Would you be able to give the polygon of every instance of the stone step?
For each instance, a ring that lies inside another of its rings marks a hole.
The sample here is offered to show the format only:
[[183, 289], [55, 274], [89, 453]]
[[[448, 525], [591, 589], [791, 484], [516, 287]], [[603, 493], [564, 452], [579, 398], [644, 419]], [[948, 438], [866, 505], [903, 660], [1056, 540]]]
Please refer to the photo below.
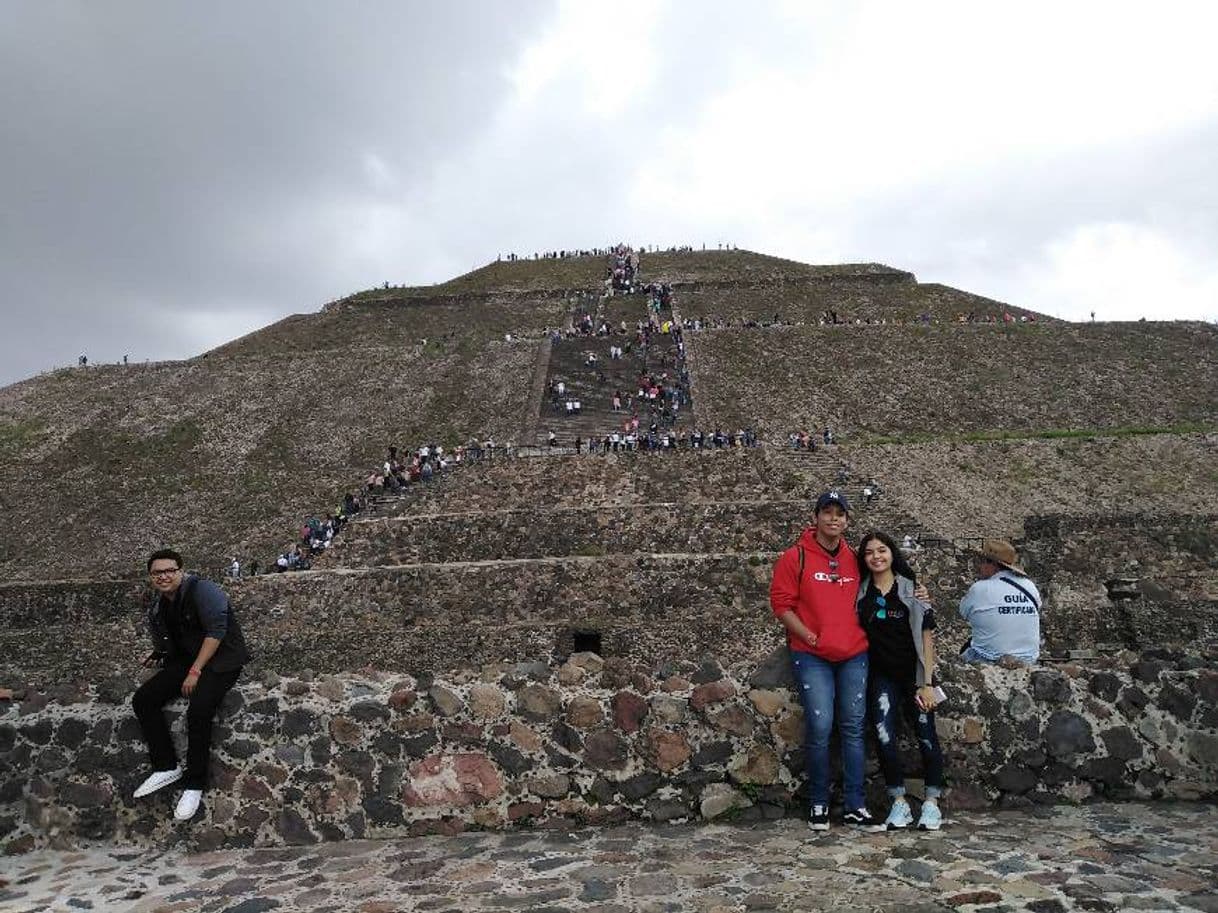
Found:
[[[431, 561], [455, 562], [502, 559], [631, 554], [702, 554], [780, 550], [791, 544], [810, 521], [809, 499], [689, 503], [668, 501], [631, 504], [542, 505], [498, 511], [469, 511], [423, 516], [366, 518], [349, 524], [315, 564], [319, 567], [360, 567]], [[874, 505], [857, 509], [852, 519], [859, 528], [883, 528], [899, 539], [908, 530], [896, 525], [903, 520], [898, 512]]]
[[815, 497], [812, 489], [828, 481], [797, 470], [771, 448], [730, 448], [645, 452], [641, 451], [576, 455], [569, 449], [539, 447], [537, 458], [495, 458], [461, 463], [430, 483], [409, 486], [401, 495], [379, 497], [377, 511], [413, 516], [532, 507], [541, 504], [556, 506], [666, 502], [678, 498], [688, 502], [779, 500]]

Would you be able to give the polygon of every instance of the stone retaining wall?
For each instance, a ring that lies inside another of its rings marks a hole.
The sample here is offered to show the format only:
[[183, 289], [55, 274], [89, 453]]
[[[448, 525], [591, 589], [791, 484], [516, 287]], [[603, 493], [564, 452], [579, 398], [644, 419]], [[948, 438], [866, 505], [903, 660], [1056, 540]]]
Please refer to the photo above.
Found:
[[[630, 527], [624, 518], [668, 517], [662, 505], [570, 513], [582, 532], [564, 539], [559, 521], [537, 526], [513, 513], [504, 520], [471, 520], [463, 539], [459, 521], [434, 517], [418, 521], [445, 562], [264, 576], [227, 584], [255, 654], [255, 668], [287, 675], [306, 669], [330, 674], [370, 667], [414, 673], [478, 667], [492, 662], [563, 658], [573, 650], [577, 633], [598, 636], [601, 655], [652, 664], [713, 651], [731, 662], [758, 662], [781, 637], [768, 607], [768, 587], [776, 551], [681, 554], [648, 552], [463, 562], [452, 558], [529, 548], [535, 539], [545, 550], [675, 546], [674, 536], [689, 535], [690, 546], [737, 545], [752, 537], [768, 537], [767, 546], [789, 541], [784, 507], [685, 505], [672, 526], [656, 518], [653, 539], [639, 542], [652, 521]], [[1042, 634], [1046, 656], [1082, 650], [1218, 643], [1218, 566], [1214, 518], [1179, 517], [1047, 518], [1029, 523], [1022, 549], [1029, 572], [1043, 594]], [[0, 688], [133, 675], [145, 643], [139, 583], [118, 582], [0, 586]], [[967, 555], [928, 549], [914, 561], [940, 609], [938, 635], [942, 651], [955, 651], [968, 635], [954, 610], [976, 571]], [[405, 521], [389, 521], [387, 532], [401, 531], [408, 550], [423, 545]], [[595, 529], [593, 518], [621, 518], [623, 525]], [[385, 558], [406, 558], [390, 544]]]
[[807, 522], [808, 500], [707, 504], [676, 502], [624, 506], [552, 507], [400, 518], [359, 519], [347, 526], [339, 540], [324, 554], [327, 566], [365, 567], [439, 561], [480, 561], [504, 559], [640, 553], [704, 553], [780, 551], [797, 538]]
[[[774, 554], [750, 555], [621, 555], [274, 574], [226, 584], [260, 668], [288, 675], [302, 669], [335, 673], [371, 666], [415, 673], [480, 666], [491, 661], [544, 659], [569, 651], [575, 629], [600, 632], [607, 652], [647, 663], [721, 649], [737, 660], [764, 655], [779, 636], [766, 599]], [[138, 606], [128, 602], [126, 615], [98, 605], [98, 616], [68, 616], [50, 599], [36, 623], [16, 623], [0, 605], [0, 644], [5, 654], [0, 685], [39, 684], [133, 674], [146, 641]], [[47, 629], [61, 626], [62, 638], [48, 638]]]
[[1031, 518], [1025, 523], [1026, 558], [1043, 591], [1051, 593], [1061, 640], [1090, 640], [1134, 647], [1162, 642], [1168, 638], [1182, 642], [1213, 642], [1218, 640], [1218, 515], [1105, 514], [1088, 516]]
[[[714, 659], [650, 669], [579, 653], [559, 667], [538, 663], [483, 668], [479, 673], [439, 678], [380, 674], [318, 678], [265, 676], [234, 689], [218, 721], [213, 787], [197, 820], [179, 827], [172, 822], [173, 789], [137, 802], [129, 797], [147, 768], [129, 700], [134, 680], [81, 690], [68, 686], [0, 703], [0, 829], [6, 854], [79, 839], [186, 843], [195, 849], [531, 825], [562, 827], [637, 817], [659, 821], [735, 816], [746, 820], [798, 812], [802, 778], [802, 714], [786, 682], [784, 650], [748, 675], [728, 672]], [[948, 761], [947, 811], [992, 804], [1079, 801], [1093, 796], [1203, 798], [1218, 792], [1218, 678], [1210, 655], [1124, 655], [1090, 666], [1009, 669], [946, 663], [941, 676], [950, 697], [938, 719]], [[871, 802], [882, 808], [881, 787], [872, 762]]]
[[[772, 448], [733, 448], [659, 453], [630, 453], [558, 456], [541, 459], [492, 459], [462, 465], [458, 471], [430, 485], [412, 486], [396, 506], [404, 516], [535, 508], [543, 504], [552, 508], [682, 502], [689, 503], [805, 499], [805, 518], [819, 489], [805, 481], [785, 452], [774, 453]], [[826, 476], [818, 485], [827, 486], [840, 457], [836, 453], [821, 451]], [[392, 502], [384, 509], [394, 510]]]

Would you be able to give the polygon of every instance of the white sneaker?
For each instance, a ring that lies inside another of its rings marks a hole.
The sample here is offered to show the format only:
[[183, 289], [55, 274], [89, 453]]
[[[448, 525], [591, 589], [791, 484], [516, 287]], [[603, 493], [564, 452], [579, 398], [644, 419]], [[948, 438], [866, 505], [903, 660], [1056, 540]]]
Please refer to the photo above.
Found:
[[827, 806], [816, 805], [812, 807], [809, 819], [809, 826], [812, 831], [828, 831], [830, 826], [829, 814], [829, 810]]
[[148, 777], [141, 784], [134, 792], [134, 798], [140, 798], [150, 794], [180, 779], [183, 774], [182, 767], [175, 767], [174, 769], [154, 772]]
[[904, 829], [914, 822], [911, 808], [907, 800], [902, 797], [894, 798], [892, 806], [885, 822], [888, 830]]
[[928, 800], [923, 804], [918, 824], [918, 830], [924, 830], [935, 831], [939, 830], [942, 824], [942, 815], [939, 807], [937, 801]]
[[198, 810], [201, 802], [202, 790], [194, 789], [188, 789], [183, 791], [176, 807], [174, 816], [176, 820], [183, 821], [188, 820], [194, 816]]

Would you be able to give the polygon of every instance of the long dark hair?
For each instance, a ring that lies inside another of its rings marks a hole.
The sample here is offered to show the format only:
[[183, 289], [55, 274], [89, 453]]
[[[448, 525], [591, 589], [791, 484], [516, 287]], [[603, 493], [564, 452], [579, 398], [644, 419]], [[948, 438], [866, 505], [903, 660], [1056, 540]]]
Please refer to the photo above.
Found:
[[860, 574], [866, 579], [870, 578], [870, 572], [866, 565], [864, 555], [868, 543], [873, 540], [878, 540], [889, 548], [892, 555], [892, 570], [895, 575], [907, 578], [912, 582], [916, 583], [916, 574], [891, 536], [881, 530], [874, 530], [863, 536], [856, 550], [857, 557]]

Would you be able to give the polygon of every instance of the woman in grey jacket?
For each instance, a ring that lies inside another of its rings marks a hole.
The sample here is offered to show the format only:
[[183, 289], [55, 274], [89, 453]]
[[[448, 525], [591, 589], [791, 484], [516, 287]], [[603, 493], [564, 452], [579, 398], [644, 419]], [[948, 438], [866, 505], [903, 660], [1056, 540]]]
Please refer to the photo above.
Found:
[[928, 593], [916, 584], [915, 575], [891, 537], [877, 530], [864, 536], [857, 550], [862, 578], [857, 602], [860, 622], [869, 641], [868, 709], [876, 732], [880, 760], [892, 806], [886, 822], [889, 829], [906, 828], [914, 820], [906, 795], [899, 746], [899, 719], [903, 712], [914, 724], [925, 770], [925, 798], [918, 822], [919, 829], [938, 830], [942, 821], [938, 801], [943, 789], [943, 757], [935, 727], [934, 649], [933, 634], [935, 620]]

